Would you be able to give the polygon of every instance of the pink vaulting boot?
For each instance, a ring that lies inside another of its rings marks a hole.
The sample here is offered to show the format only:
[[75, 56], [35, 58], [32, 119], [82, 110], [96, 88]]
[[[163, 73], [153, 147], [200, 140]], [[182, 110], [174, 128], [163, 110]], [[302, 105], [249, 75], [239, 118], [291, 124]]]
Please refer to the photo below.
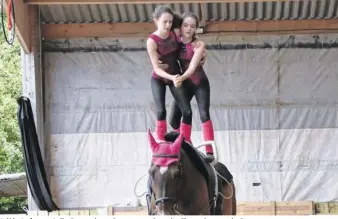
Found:
[[[202, 124], [202, 128], [203, 132], [204, 141], [214, 141], [214, 132], [213, 125], [211, 120], [208, 120], [208, 121]], [[206, 148], [206, 153], [207, 155], [205, 159], [207, 162], [211, 162], [216, 158], [214, 158], [212, 145], [207, 145]]]
[[163, 141], [164, 141], [164, 137], [167, 132], [167, 125], [166, 120], [162, 120], [160, 121], [156, 121], [156, 131], [158, 140]]
[[184, 123], [182, 121], [180, 128], [180, 132], [184, 134], [183, 135], [185, 139], [185, 141], [191, 144], [192, 144], [191, 137], [192, 126]]

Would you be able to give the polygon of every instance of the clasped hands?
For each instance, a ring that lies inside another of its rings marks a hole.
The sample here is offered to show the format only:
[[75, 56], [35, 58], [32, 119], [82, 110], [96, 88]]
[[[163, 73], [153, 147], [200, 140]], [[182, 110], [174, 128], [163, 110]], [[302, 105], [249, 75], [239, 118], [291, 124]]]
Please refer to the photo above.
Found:
[[184, 81], [184, 79], [181, 75], [177, 74], [178, 75], [174, 75], [172, 78], [172, 82], [173, 81], [175, 87], [180, 87], [181, 86], [183, 81]]
[[[177, 74], [178, 75], [173, 75], [172, 80], [174, 84], [175, 87], [179, 87], [181, 86], [183, 81], [185, 80], [181, 75]], [[165, 71], [168, 67], [168, 65], [167, 64], [163, 64], [162, 61], [159, 60], [159, 64], [158, 62], [160, 68]], [[205, 55], [201, 61], [200, 60], [199, 66], [203, 66], [206, 60], [205, 57]]]

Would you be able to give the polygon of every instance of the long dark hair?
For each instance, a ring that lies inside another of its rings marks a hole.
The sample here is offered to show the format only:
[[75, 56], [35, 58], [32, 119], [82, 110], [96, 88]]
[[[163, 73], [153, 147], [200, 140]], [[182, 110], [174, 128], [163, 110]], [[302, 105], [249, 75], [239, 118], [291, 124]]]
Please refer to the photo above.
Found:
[[[184, 19], [189, 17], [194, 19], [196, 23], [196, 30], [199, 26], [199, 19], [197, 15], [191, 12], [185, 12], [182, 16], [181, 26], [183, 23], [183, 21]], [[196, 37], [196, 32], [195, 32], [192, 38], [193, 38], [192, 41], [194, 41], [198, 39], [197, 35]]]
[[182, 24], [183, 20], [181, 16], [179, 14], [175, 13], [174, 13], [173, 17], [173, 21], [171, 30], [174, 30], [176, 28], [180, 28]]

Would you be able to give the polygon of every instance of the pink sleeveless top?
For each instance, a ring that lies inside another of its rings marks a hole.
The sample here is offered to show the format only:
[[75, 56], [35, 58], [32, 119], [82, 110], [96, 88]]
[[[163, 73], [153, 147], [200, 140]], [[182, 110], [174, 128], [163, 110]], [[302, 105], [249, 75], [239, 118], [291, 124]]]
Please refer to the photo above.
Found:
[[[187, 70], [192, 59], [194, 54], [193, 47], [191, 43], [184, 44], [182, 41], [178, 59], [179, 57], [179, 62], [180, 62], [183, 73]], [[207, 79], [207, 77], [202, 66], [198, 66], [195, 71], [194, 74], [188, 79], [190, 80], [196, 85], [198, 85], [202, 79]]]
[[[172, 75], [181, 74], [180, 65], [179, 67], [178, 58], [178, 54], [180, 46], [180, 44], [178, 38], [174, 32], [170, 30], [169, 36], [165, 39], [163, 39], [158, 36], [152, 33], [149, 37], [153, 39], [156, 42], [157, 46], [157, 51], [159, 55], [159, 60], [161, 60], [163, 64], [168, 64], [169, 67], [165, 70], [167, 73]], [[152, 73], [152, 77], [159, 79], [163, 81], [168, 84], [173, 82], [169, 80], [163, 78], [158, 75], [153, 71]]]

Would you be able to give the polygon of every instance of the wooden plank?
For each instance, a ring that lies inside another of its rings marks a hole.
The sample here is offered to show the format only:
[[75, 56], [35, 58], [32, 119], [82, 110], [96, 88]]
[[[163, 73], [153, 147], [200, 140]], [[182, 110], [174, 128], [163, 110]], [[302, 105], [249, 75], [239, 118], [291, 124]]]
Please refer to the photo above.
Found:
[[94, 209], [90, 209], [89, 214], [92, 215], [99, 215], [98, 212], [98, 210]]
[[338, 213], [317, 213], [314, 215], [338, 215]]
[[74, 215], [72, 216], [76, 215], [79, 215], [79, 210], [69, 210], [69, 215]]
[[137, 216], [135, 215], [141, 215], [146, 216], [148, 215], [148, 211], [147, 210], [144, 210], [140, 211], [123, 211], [125, 212], [120, 211], [122, 212], [118, 211], [113, 214], [116, 215], [122, 215], [122, 216], [124, 215], [129, 216], [133, 215]]
[[69, 215], [70, 215], [70, 211], [68, 210], [60, 210], [59, 213], [60, 216]]
[[[229, 21], [207, 22], [204, 33], [209, 34], [241, 35], [269, 34], [273, 35], [290, 34], [301, 34], [338, 33], [338, 19], [327, 20], [322, 19], [320, 20], [297, 20], [261, 21]], [[148, 22], [141, 22], [137, 23], [104, 23], [96, 24], [92, 23], [84, 24], [42, 24], [42, 37], [47, 40], [62, 38], [78, 38], [97, 37], [101, 38], [110, 37], [138, 36], [145, 37], [155, 30], [155, 24]]]
[[90, 214], [90, 210], [79, 210], [79, 215], [85, 215], [89, 216]]
[[336, 202], [328, 202], [329, 213], [338, 213], [338, 203]]
[[37, 211], [27, 211], [27, 215], [32, 216], [38, 216], [39, 214], [39, 212]]
[[293, 1], [305, 1], [303, 0], [170, 0], [166, 1], [162, 0], [90, 0], [86, 1], [82, 0], [25, 0], [25, 3], [31, 5], [54, 5], [59, 4], [57, 5], [64, 4], [162, 4], [183, 3], [230, 3], [237, 2], [235, 3], [248, 2], [272, 2]]
[[53, 211], [49, 212], [49, 216], [59, 216], [59, 211], [57, 210], [55, 211]]
[[314, 208], [314, 203], [311, 201], [297, 201], [293, 202], [276, 202], [276, 215], [312, 215], [315, 213]]
[[275, 215], [275, 202], [242, 202], [237, 204], [237, 215]]
[[[31, 33], [32, 25], [34, 24], [30, 23], [33, 21], [35, 14], [34, 10], [29, 10], [29, 8], [34, 8], [37, 6], [30, 6], [26, 4], [25, 5], [23, 0], [14, 0], [13, 3], [14, 3], [15, 21], [15, 28], [16, 36], [18, 39], [25, 53], [30, 53], [32, 48], [32, 40]], [[7, 14], [7, 12], [8, 0], [4, 0], [6, 1], [3, 1], [3, 6]], [[7, 28], [7, 25], [4, 26]]]
[[113, 215], [144, 215], [144, 216], [148, 215], [148, 211], [147, 208], [143, 207], [127, 207], [123, 208], [119, 207], [113, 207], [113, 211], [112, 209]]
[[316, 214], [334, 214], [338, 213], [338, 203], [336, 202], [319, 202], [315, 203], [315, 210]]
[[[277, 202], [270, 201], [272, 202], [238, 202], [237, 207], [237, 215], [313, 215], [311, 214], [320, 215], [338, 215], [338, 212], [335, 211], [338, 206], [338, 202], [323, 202], [315, 203], [311, 201]], [[107, 216], [116, 215], [148, 215], [147, 207], [119, 207], [107, 206]], [[56, 215], [60, 216], [65, 215], [98, 215], [98, 209], [84, 209], [82, 210], [63, 210], [50, 212], [49, 215]], [[28, 215], [46, 215], [46, 211], [28, 211]], [[318, 210], [318, 205], [325, 206], [330, 206], [330, 211], [324, 207], [327, 210]], [[317, 209], [315, 214], [315, 205]]]
[[298, 31], [318, 31], [323, 30], [321, 31], [333, 30], [338, 31], [338, 19], [334, 19], [330, 20], [322, 19], [319, 20], [315, 19], [311, 20], [306, 19], [302, 20], [289, 20], [253, 21], [230, 21], [210, 22], [207, 26], [206, 31], [207, 33], [218, 32], [251, 32], [255, 33], [264, 32], [274, 32], [293, 31], [297, 32]]
[[110, 206], [107, 207], [107, 215], [109, 216], [114, 215], [114, 207], [110, 205]]
[[48, 211], [38, 211], [37, 214], [37, 216], [48, 216], [49, 215]]
[[315, 203], [315, 210], [316, 214], [325, 214], [329, 213], [329, 206], [327, 202], [317, 202], [319, 203]]
[[70, 38], [95, 37], [115, 37], [128, 35], [133, 36], [141, 35], [145, 36], [154, 31], [154, 23], [108, 23], [96, 24], [90, 23], [88, 24], [42, 24], [42, 37], [45, 39]]

